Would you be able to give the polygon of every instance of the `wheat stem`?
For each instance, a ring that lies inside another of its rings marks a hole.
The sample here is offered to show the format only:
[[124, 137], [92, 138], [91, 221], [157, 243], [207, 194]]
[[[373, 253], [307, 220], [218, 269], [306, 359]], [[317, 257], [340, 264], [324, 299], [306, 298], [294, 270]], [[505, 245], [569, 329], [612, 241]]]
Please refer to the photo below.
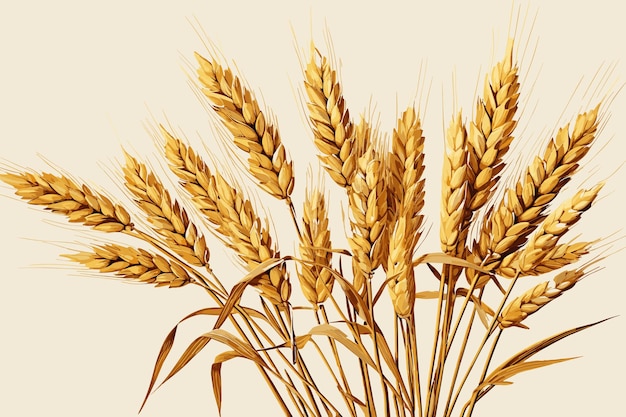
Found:
[[507, 291], [504, 296], [503, 296], [498, 308], [494, 314], [494, 317], [489, 328], [487, 329], [481, 342], [456, 392], [450, 410], [451, 413], [460, 394], [460, 393], [472, 370], [489, 337], [490, 337], [498, 322], [498, 316], [502, 310], [516, 283], [520, 276], [519, 272], [512, 280]]
[[[464, 335], [462, 343], [456, 363], [451, 382], [444, 410], [444, 416], [447, 417], [451, 411], [450, 405], [456, 382], [461, 365], [473, 326], [474, 319], [476, 315], [476, 311], [477, 307], [474, 306]], [[479, 300], [482, 295], [483, 290], [481, 287], [480, 291]], [[468, 291], [468, 299], [471, 292], [473, 291]], [[462, 317], [464, 310], [464, 308], [460, 314]], [[450, 347], [452, 342], [452, 338], [450, 341]]]

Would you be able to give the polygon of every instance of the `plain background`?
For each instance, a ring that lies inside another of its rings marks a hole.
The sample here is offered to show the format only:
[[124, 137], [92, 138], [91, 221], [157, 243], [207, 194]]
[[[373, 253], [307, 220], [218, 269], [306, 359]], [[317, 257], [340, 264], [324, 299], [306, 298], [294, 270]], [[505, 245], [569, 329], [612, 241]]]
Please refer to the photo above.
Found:
[[[158, 166], [158, 151], [144, 126], [168, 122], [191, 141], [219, 154], [208, 118], [186, 77], [194, 50], [205, 50], [194, 28], [202, 28], [278, 118], [283, 139], [297, 165], [297, 207], [309, 163], [315, 168], [314, 149], [302, 112], [301, 73], [292, 30], [301, 52], [313, 37], [322, 51], [327, 51], [323, 35], [329, 31], [341, 69], [347, 103], [354, 115], [364, 112], [379, 114], [381, 131], [391, 131], [396, 115], [416, 97], [421, 100], [427, 146], [427, 212], [432, 229], [422, 249], [438, 251], [438, 192], [441, 164], [441, 137], [455, 105], [452, 84], [456, 73], [456, 106], [471, 118], [477, 81], [502, 54], [507, 35], [514, 32], [509, 16], [519, 14], [518, 40], [528, 47], [522, 63], [522, 116], [515, 150], [525, 163], [556, 128], [626, 82], [624, 6], [614, 1], [501, 2], [497, 1], [387, 2], [249, 2], [181, 1], [174, 2], [122, 1], [95, 2], [63, 1], [26, 1], [0, 6], [0, 153], [3, 163], [50, 170], [44, 159], [79, 178], [123, 197], [117, 172], [123, 146]], [[58, 256], [81, 243], [110, 238], [68, 225], [60, 218], [17, 201], [8, 187], [2, 185], [0, 205], [2, 238], [0, 290], [0, 416], [136, 416], [162, 339], [182, 316], [209, 303], [194, 287], [173, 291], [89, 276]], [[514, 377], [515, 385], [495, 389], [478, 406], [476, 416], [623, 415], [626, 332], [624, 293], [623, 251], [601, 262], [604, 267], [529, 321], [532, 331], [514, 329], [502, 345], [502, 359], [529, 343], [561, 330], [611, 316], [622, 316], [556, 344], [541, 355], [542, 359], [583, 355], [580, 359]], [[615, 172], [624, 161], [623, 121], [626, 117], [626, 93], [613, 98], [604, 117], [602, 134], [578, 178], [566, 190], [566, 194], [611, 176], [599, 202], [570, 234], [589, 240], [606, 236], [610, 242], [624, 235], [624, 169]], [[214, 345], [151, 398], [142, 416], [215, 416], [209, 373], [211, 359], [220, 349]], [[224, 415], [277, 415], [274, 404], [252, 366], [233, 362], [224, 366]], [[188, 342], [211, 323], [199, 321], [182, 331], [180, 340]], [[230, 255], [215, 244], [212, 261], [229, 267]], [[293, 250], [290, 232], [280, 230], [285, 254]], [[285, 212], [273, 211], [276, 228], [282, 229]], [[610, 69], [606, 83], [594, 76]], [[259, 200], [273, 210], [273, 203], [263, 196]], [[341, 218], [337, 197], [333, 217]], [[622, 239], [613, 245], [613, 251], [625, 246]], [[338, 191], [329, 179], [327, 188]]]

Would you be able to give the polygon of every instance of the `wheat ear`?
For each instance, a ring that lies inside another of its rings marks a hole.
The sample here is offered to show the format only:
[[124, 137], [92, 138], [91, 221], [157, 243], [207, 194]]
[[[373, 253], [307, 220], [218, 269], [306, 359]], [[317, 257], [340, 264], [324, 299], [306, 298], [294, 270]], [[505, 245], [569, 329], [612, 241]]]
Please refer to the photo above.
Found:
[[202, 92], [211, 102], [215, 111], [221, 118], [224, 124], [234, 137], [234, 144], [249, 155], [249, 171], [259, 182], [261, 188], [279, 199], [288, 199], [293, 189], [294, 181], [292, 162], [288, 160], [278, 130], [260, 109], [258, 103], [248, 89], [243, 86], [241, 80], [232, 73], [228, 68], [224, 69], [219, 63], [210, 61], [196, 53], [196, 58], [200, 66], [198, 70], [199, 80], [203, 86]]
[[325, 301], [332, 290], [334, 279], [331, 269], [332, 251], [326, 202], [322, 193], [317, 189], [307, 190], [302, 218], [303, 224], [301, 231], [299, 249], [303, 262], [298, 274], [302, 292], [309, 302], [316, 305]]
[[355, 288], [360, 291], [364, 289], [365, 281], [375, 269], [385, 261], [384, 237], [387, 224], [387, 188], [385, 182], [385, 172], [384, 167], [386, 162], [383, 158], [384, 154], [375, 148], [376, 143], [373, 143], [363, 156], [358, 159], [356, 170], [351, 187], [348, 191], [348, 199], [350, 211], [350, 221], [353, 233], [349, 240], [353, 255], [353, 262], [354, 284]]
[[305, 88], [309, 101], [307, 105], [315, 140], [315, 144], [320, 152], [318, 156], [330, 176], [338, 185], [345, 187], [350, 185], [356, 169], [358, 155], [355, 148], [354, 128], [344, 101], [341, 84], [339, 83], [336, 71], [331, 68], [329, 60], [312, 47], [311, 58], [305, 71]]
[[90, 269], [97, 270], [102, 273], [114, 273], [119, 277], [131, 279], [144, 283], [154, 284], [158, 287], [167, 286], [171, 288], [183, 286], [194, 282], [181, 265], [173, 261], [169, 261], [162, 257], [140, 248], [125, 247], [115, 244], [109, 244], [101, 246], [93, 246], [90, 252], [81, 251], [74, 254], [61, 255]]
[[387, 249], [383, 264], [389, 278], [388, 286], [394, 310], [399, 317], [407, 318], [412, 314], [415, 297], [415, 285], [413, 268], [411, 264], [414, 250], [421, 235], [420, 230], [423, 219], [421, 212], [424, 205], [424, 181], [422, 177], [424, 169], [424, 139], [420, 121], [413, 107], [408, 107], [398, 120], [392, 135], [392, 151], [388, 155], [388, 172], [387, 180], [388, 214], [384, 245]]
[[483, 207], [492, 195], [500, 173], [504, 166], [502, 160], [513, 140], [512, 133], [517, 123], [514, 117], [517, 110], [519, 94], [518, 69], [513, 63], [513, 40], [509, 38], [504, 58], [492, 69], [491, 74], [485, 77], [483, 96], [477, 104], [475, 118], [468, 131], [468, 154], [469, 196], [467, 220], [471, 219], [471, 213]]
[[[552, 252], [556, 247], [560, 237], [578, 222], [583, 212], [589, 209], [597, 197], [604, 184], [602, 183], [591, 189], [578, 191], [573, 197], [565, 201], [548, 216], [537, 229], [536, 233], [530, 238], [525, 246], [520, 252], [519, 257], [515, 257], [517, 264], [513, 266], [523, 273], [527, 274], [543, 263], [551, 260]], [[505, 257], [500, 266], [500, 269], [504, 268], [511, 267], [508, 263], [510, 257]], [[577, 248], [573, 247], [568, 251], [575, 254]], [[566, 248], [565, 254], [569, 253]]]
[[163, 237], [169, 248], [191, 265], [209, 267], [210, 254], [205, 239], [198, 231], [194, 224], [190, 221], [186, 212], [177, 201], [172, 199], [169, 193], [153, 173], [147, 170], [146, 166], [127, 153], [125, 153], [126, 163], [123, 168], [125, 179], [125, 184], [128, 189], [135, 197], [136, 204], [146, 213], [154, 231]]
[[414, 108], [409, 107], [397, 121], [397, 125], [392, 134], [392, 152], [388, 154], [389, 158], [390, 175], [388, 179], [388, 221], [389, 229], [393, 228], [392, 224], [402, 215], [406, 216], [408, 222], [407, 227], [410, 232], [407, 236], [410, 242], [408, 246], [410, 251], [414, 250], [420, 238], [420, 230], [423, 220], [422, 210], [424, 206], [424, 191], [425, 181], [423, 177], [424, 169], [424, 138], [420, 120]]
[[463, 224], [468, 195], [467, 140], [467, 132], [463, 124], [461, 111], [452, 120], [445, 136], [445, 147], [442, 177], [442, 188], [440, 222], [440, 238], [442, 250], [447, 254], [456, 255], [462, 254], [465, 250], [465, 244], [467, 233], [467, 227]]
[[16, 174], [0, 174], [0, 179], [17, 189], [15, 193], [30, 204], [40, 205], [53, 212], [65, 215], [70, 222], [82, 223], [87, 226], [91, 226], [96, 230], [107, 232], [131, 231], [133, 227], [129, 213], [120, 205], [112, 203], [110, 199], [93, 191], [85, 185], [79, 185], [65, 176], [59, 176], [47, 173], [37, 173], [24, 172]]
[[412, 264], [412, 257], [413, 251], [410, 246], [413, 244], [415, 231], [411, 226], [412, 220], [407, 210], [403, 210], [403, 214], [396, 220], [389, 244], [389, 253], [387, 271], [389, 293], [395, 313], [400, 317], [406, 318], [411, 316], [415, 302], [415, 285], [414, 270]]
[[534, 313], [559, 296], [564, 292], [570, 289], [579, 281], [583, 278], [584, 274], [583, 270], [563, 271], [554, 278], [554, 285], [550, 285], [550, 282], [544, 282], [537, 285], [515, 299], [504, 308], [498, 319], [500, 328], [504, 328], [514, 326], [528, 328], [521, 323], [530, 315]]
[[[478, 241], [474, 244], [472, 260], [478, 264], [483, 263], [487, 269], [497, 269], [503, 261], [508, 262], [505, 257], [510, 256], [526, 243], [527, 237], [546, 217], [544, 213], [545, 208], [555, 197], [578, 168], [578, 163], [586, 154], [595, 137], [598, 126], [598, 115], [599, 105], [595, 109], [578, 115], [573, 129], [570, 135], [568, 124], [560, 129], [554, 139], [550, 141], [542, 157], [537, 156], [514, 187], [506, 190], [506, 197], [494, 209], [483, 224]], [[475, 271], [468, 270], [468, 277], [475, 275]]]
[[521, 276], [535, 276], [554, 271], [566, 266], [570, 265], [580, 260], [580, 258], [590, 253], [592, 246], [599, 241], [585, 242], [587, 241], [568, 244], [558, 244], [544, 254], [544, 255], [536, 264], [533, 268], [526, 271], [520, 271], [519, 264], [519, 258], [522, 251], [515, 252], [515, 256], [507, 258], [507, 264], [502, 263], [496, 272], [500, 275], [509, 278], [514, 278], [517, 273]]
[[[196, 208], [205, 215], [207, 219], [224, 239], [226, 244], [235, 251], [245, 263], [248, 270], [252, 270], [266, 259], [281, 257], [273, 245], [268, 226], [264, 227], [255, 212], [250, 201], [243, 198], [241, 192], [234, 188], [219, 174], [214, 175], [203, 160], [188, 146], [163, 129], [161, 130], [166, 140], [165, 152], [170, 168], [180, 179], [182, 185], [191, 197]], [[252, 285], [261, 290], [262, 295], [275, 304], [279, 304], [289, 299], [291, 288], [284, 265], [272, 269], [258, 278]]]

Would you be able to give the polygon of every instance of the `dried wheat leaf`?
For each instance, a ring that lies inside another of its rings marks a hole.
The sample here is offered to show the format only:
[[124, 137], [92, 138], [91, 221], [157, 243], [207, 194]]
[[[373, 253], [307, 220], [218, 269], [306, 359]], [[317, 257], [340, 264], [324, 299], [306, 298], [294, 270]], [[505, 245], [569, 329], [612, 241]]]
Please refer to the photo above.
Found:
[[219, 415], [221, 416], [222, 395], [222, 391], [221, 368], [223, 363], [229, 360], [239, 357], [243, 357], [241, 354], [233, 350], [220, 353], [215, 358], [211, 368], [211, 374], [213, 391]]
[[263, 262], [262, 262], [247, 274], [233, 287], [215, 324], [213, 329], [218, 329], [226, 320], [241, 298], [246, 287], [252, 284], [253, 279], [254, 280], [269, 270], [281, 264], [286, 260], [291, 259], [292, 258], [287, 256], [282, 258], [270, 258]]
[[152, 391], [152, 390], [164, 363], [172, 348], [178, 327], [180, 324], [190, 318], [201, 315], [211, 314], [215, 311], [212, 307], [207, 309], [201, 309], [189, 314], [179, 321], [168, 334], [163, 342], [155, 364], [147, 392], [139, 410], [140, 413]]
[[198, 337], [188, 346], [170, 372], [159, 386], [164, 384], [181, 370], [212, 340], [219, 342], [226, 345], [245, 358], [253, 361], [262, 367], [266, 364], [251, 345], [227, 331], [222, 329], [214, 329]]
[[307, 333], [310, 335], [321, 335], [329, 337], [335, 340], [343, 345], [358, 357], [372, 367], [372, 368], [377, 369], [376, 365], [370, 356], [364, 348], [356, 343], [348, 339], [344, 332], [336, 327], [329, 324], [322, 324], [314, 327]]
[[438, 263], [463, 267], [473, 269], [485, 273], [489, 273], [489, 271], [475, 264], [464, 259], [459, 258], [443, 253], [429, 253], [421, 256], [417, 259], [412, 262], [414, 267], [420, 264], [425, 263]]
[[508, 379], [522, 372], [523, 372], [562, 362], [578, 358], [576, 357], [569, 358], [565, 358], [548, 360], [531, 361], [527, 362], [526, 361], [514, 364], [498, 370], [491, 373], [479, 387], [477, 387], [475, 391], [479, 391], [489, 385], [497, 385], [506, 384]]
[[[440, 294], [439, 291], [423, 291], [415, 293], [415, 298], [424, 299], [438, 299]], [[445, 293], [444, 296], [445, 298]]]

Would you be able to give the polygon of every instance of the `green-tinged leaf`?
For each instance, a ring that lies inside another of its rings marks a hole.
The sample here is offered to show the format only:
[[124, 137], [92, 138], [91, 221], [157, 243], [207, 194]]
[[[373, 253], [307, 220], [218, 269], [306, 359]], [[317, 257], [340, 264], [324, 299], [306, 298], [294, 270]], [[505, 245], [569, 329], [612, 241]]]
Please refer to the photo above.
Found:
[[251, 360], [264, 367], [264, 363], [262, 359], [250, 344], [240, 339], [228, 331], [220, 329], [215, 329], [204, 334], [197, 338], [192, 342], [181, 356], [170, 372], [159, 386], [161, 386], [181, 370], [212, 340], [225, 344], [243, 357]]
[[457, 266], [461, 267], [470, 268], [486, 274], [490, 274], [490, 271], [487, 270], [464, 259], [455, 257], [444, 253], [429, 253], [421, 256], [417, 259], [412, 262], [414, 267], [420, 264], [425, 263], [438, 263]]
[[261, 263], [242, 278], [238, 283], [234, 285], [214, 326], [214, 330], [219, 328], [226, 320], [235, 306], [237, 305], [242, 296], [244, 291], [256, 278], [273, 268], [290, 259], [292, 257], [286, 256], [282, 258], [271, 258]]
[[344, 332], [336, 327], [329, 324], [322, 324], [314, 327], [307, 333], [310, 335], [321, 335], [333, 338], [335, 340], [343, 345], [358, 357], [372, 367], [372, 368], [377, 369], [376, 365], [368, 353], [363, 347], [348, 339], [348, 338]]
[[213, 391], [217, 406], [219, 415], [221, 416], [222, 392], [221, 369], [223, 363], [234, 358], [241, 357], [243, 356], [235, 351], [227, 351], [217, 355], [215, 358], [211, 368], [211, 375], [212, 381]]

